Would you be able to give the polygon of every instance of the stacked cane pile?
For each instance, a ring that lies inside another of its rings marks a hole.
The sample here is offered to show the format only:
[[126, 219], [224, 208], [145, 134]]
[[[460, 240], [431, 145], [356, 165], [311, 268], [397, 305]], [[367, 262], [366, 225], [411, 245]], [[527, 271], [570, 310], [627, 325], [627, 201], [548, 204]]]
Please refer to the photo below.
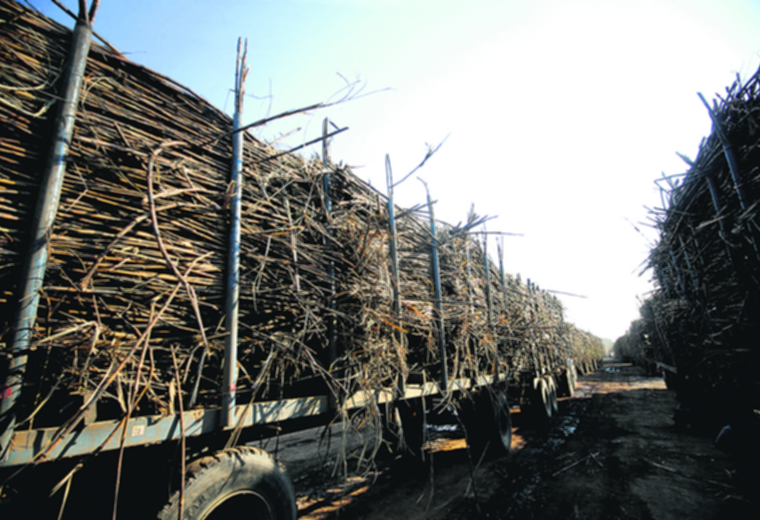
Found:
[[684, 157], [690, 166], [686, 175], [660, 180], [664, 207], [653, 211], [651, 216], [660, 232], [660, 242], [652, 249], [649, 261], [657, 286], [656, 294], [642, 306], [642, 319], [647, 323], [640, 327], [646, 345], [652, 343], [658, 361], [675, 365], [684, 384], [682, 395], [711, 396], [731, 400], [750, 396], [757, 401], [757, 386], [760, 381], [760, 352], [756, 341], [760, 325], [757, 319], [760, 308], [760, 230], [758, 216], [760, 197], [760, 102], [757, 72], [748, 82], [738, 80], [710, 105], [705, 102], [713, 122], [713, 133], [701, 143], [697, 158], [693, 161]]
[[[229, 225], [232, 120], [187, 89], [100, 46], [90, 52], [60, 204], [51, 237], [50, 254], [19, 411], [21, 427], [56, 425], [72, 414], [67, 402], [95, 391], [120, 367], [98, 405], [98, 419], [132, 415], [174, 413], [181, 399], [185, 408], [219, 406], [225, 336], [225, 278]], [[464, 227], [441, 224], [434, 239], [425, 212], [397, 210], [398, 283], [390, 261], [388, 200], [343, 167], [279, 151], [246, 133], [244, 138], [238, 400], [283, 398], [329, 391], [341, 399], [357, 391], [392, 387], [411, 374], [425, 372], [430, 380], [440, 374], [439, 321], [430, 268], [432, 246], [440, 252], [443, 318], [449, 377], [465, 377], [497, 371], [515, 373], [539, 364], [564, 363], [572, 349], [559, 300], [498, 271], [471, 230], [480, 220], [473, 216]], [[0, 19], [4, 20], [0, 50], [0, 309], [3, 352], [10, 353], [26, 242], [51, 133], [70, 36], [68, 30], [9, 0], [0, 1]], [[399, 284], [400, 312], [393, 306], [395, 284]]]

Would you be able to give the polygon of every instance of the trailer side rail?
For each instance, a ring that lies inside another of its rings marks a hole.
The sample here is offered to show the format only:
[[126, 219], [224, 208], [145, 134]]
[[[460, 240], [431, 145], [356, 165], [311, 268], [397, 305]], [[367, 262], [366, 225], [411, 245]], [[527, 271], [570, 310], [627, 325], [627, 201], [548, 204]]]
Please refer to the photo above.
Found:
[[[16, 466], [33, 462], [87, 455], [96, 451], [120, 450], [124, 419], [96, 422], [69, 433], [57, 441], [53, 441], [60, 428], [46, 428], [14, 432], [7, 456], [0, 463], [0, 468]], [[148, 445], [180, 439], [183, 435], [183, 423], [185, 437], [195, 437], [221, 430], [222, 410], [215, 408], [190, 410], [180, 414], [133, 417], [127, 421], [123, 447], [132, 447]], [[330, 411], [328, 395], [260, 402], [235, 406], [233, 428], [245, 428], [326, 414]], [[395, 401], [392, 389], [380, 389], [373, 395], [364, 391], [356, 393], [345, 401], [343, 408], [347, 410], [361, 408], [376, 398], [378, 405]], [[507, 374], [501, 373], [496, 376], [484, 375], [473, 378], [460, 378], [449, 382], [450, 388], [461, 391], [494, 384], [506, 380]], [[408, 384], [401, 400], [421, 398], [440, 394], [440, 387], [435, 381], [422, 384]]]

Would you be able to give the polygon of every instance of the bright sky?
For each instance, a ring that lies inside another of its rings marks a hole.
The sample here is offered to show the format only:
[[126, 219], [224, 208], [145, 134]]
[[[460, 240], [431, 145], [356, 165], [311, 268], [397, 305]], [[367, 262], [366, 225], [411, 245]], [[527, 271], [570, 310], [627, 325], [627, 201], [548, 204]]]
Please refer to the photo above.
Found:
[[[351, 129], [334, 139], [333, 159], [358, 167], [355, 172], [385, 193], [384, 155], [390, 154], [397, 180], [419, 163], [430, 145], [451, 137], [419, 173], [429, 183], [438, 218], [454, 223], [464, 220], [472, 202], [478, 213], [497, 216], [488, 229], [525, 234], [506, 239], [506, 270], [535, 280], [542, 288], [584, 295], [586, 299], [561, 296], [569, 320], [599, 336], [616, 340], [638, 316], [638, 296], [650, 291], [649, 274], [637, 276], [650, 248], [631, 223], [646, 222], [647, 207], [661, 205], [653, 180], [661, 175], [682, 173], [686, 167], [674, 152], [695, 157], [700, 140], [711, 132], [710, 120], [696, 92], [710, 99], [733, 81], [737, 73], [748, 78], [760, 64], [760, 3], [750, 0], [599, 0], [478, 1], [410, 0], [102, 0], [94, 29], [133, 60], [179, 81], [227, 112], [231, 112], [237, 37], [249, 38], [249, 95], [246, 104], [245, 121], [330, 99], [349, 82], [359, 81], [365, 92], [391, 89], [263, 129], [257, 135], [269, 139], [301, 127], [285, 144], [293, 146], [318, 136], [324, 116]], [[399, 204], [408, 207], [425, 200], [421, 183], [411, 178], [395, 190]], [[31, 0], [31, 4], [71, 28], [74, 23], [48, 0]], [[76, 13], [77, 0], [62, 1]]]

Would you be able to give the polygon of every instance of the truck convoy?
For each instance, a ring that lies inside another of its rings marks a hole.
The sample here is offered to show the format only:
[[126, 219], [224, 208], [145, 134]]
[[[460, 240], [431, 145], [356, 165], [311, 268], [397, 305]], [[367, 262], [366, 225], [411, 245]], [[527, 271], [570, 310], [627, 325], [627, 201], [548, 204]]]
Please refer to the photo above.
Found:
[[614, 346], [618, 354], [663, 372], [668, 386], [676, 390], [679, 403], [676, 419], [680, 427], [699, 426], [715, 430], [730, 425], [744, 436], [755, 438], [748, 444], [756, 446], [760, 408], [760, 350], [757, 345], [760, 305], [760, 230], [757, 213], [760, 196], [757, 119], [759, 75], [755, 73], [747, 82], [739, 79], [711, 104], [700, 96], [713, 123], [712, 135], [702, 141], [695, 160], [682, 156], [688, 166], [686, 174], [664, 177], [658, 181], [662, 196], [662, 208], [652, 210], [651, 218], [661, 236], [649, 255], [649, 265], [655, 284], [655, 292], [641, 305], [641, 317]]
[[455, 409], [466, 428], [470, 447], [509, 450], [511, 438], [510, 402], [546, 423], [557, 410], [557, 394], [572, 395], [577, 369], [592, 370], [602, 355], [601, 341], [565, 322], [558, 298], [507, 273], [489, 259], [482, 218], [472, 213], [464, 224], [454, 226], [435, 220], [433, 202], [405, 210], [394, 205], [392, 172], [388, 163], [389, 193], [384, 195], [329, 158], [328, 140], [341, 129], [325, 120], [322, 158], [307, 159], [263, 143], [240, 125], [246, 68], [244, 48], [238, 51], [235, 117], [228, 117], [188, 89], [125, 58], [113, 48], [91, 42], [98, 1], [88, 11], [82, 1], [74, 32], [11, 0], [0, 0], [0, 121], [0, 385], [0, 514], [30, 517], [52, 503], [63, 516], [75, 506], [67, 500], [87, 470], [94, 466], [99, 484], [88, 481], [91, 502], [105, 497], [115, 515], [135, 502], [156, 502], [160, 518], [222, 518], [232, 510], [248, 510], [263, 518], [292, 519], [296, 514], [293, 487], [282, 465], [250, 442], [285, 431], [336, 423], [370, 425], [379, 438], [355, 464], [389, 448], [424, 454], [426, 415]]

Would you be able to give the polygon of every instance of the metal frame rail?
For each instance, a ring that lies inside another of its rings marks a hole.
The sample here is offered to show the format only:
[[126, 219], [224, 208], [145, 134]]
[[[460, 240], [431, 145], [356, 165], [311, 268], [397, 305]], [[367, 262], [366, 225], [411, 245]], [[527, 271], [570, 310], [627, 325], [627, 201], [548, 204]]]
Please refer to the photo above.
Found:
[[[14, 432], [8, 456], [0, 462], [0, 468], [17, 466], [24, 464], [87, 455], [97, 450], [104, 451], [120, 449], [121, 437], [118, 433], [124, 428], [124, 421], [119, 419], [92, 423], [78, 431], [73, 431], [55, 441], [59, 428], [46, 428]], [[183, 436], [182, 425], [184, 422], [184, 437], [194, 437], [219, 431], [223, 425], [222, 408], [192, 410], [168, 416], [153, 415], [130, 418], [126, 426], [125, 447], [134, 447], [160, 443], [179, 439]], [[234, 423], [237, 428], [243, 428], [278, 423], [288, 420], [323, 415], [331, 412], [328, 395], [321, 395], [301, 398], [268, 401], [236, 406], [234, 410]], [[375, 398], [379, 404], [438, 395], [442, 389], [434, 381], [423, 384], [407, 384], [403, 397], [396, 398], [392, 389], [386, 388], [373, 392], [358, 392], [346, 400], [343, 405], [345, 410], [361, 408]], [[487, 375], [476, 378], [460, 378], [449, 382], [449, 389], [460, 391], [472, 389], [505, 381], [507, 373], [500, 373], [495, 376]]]

